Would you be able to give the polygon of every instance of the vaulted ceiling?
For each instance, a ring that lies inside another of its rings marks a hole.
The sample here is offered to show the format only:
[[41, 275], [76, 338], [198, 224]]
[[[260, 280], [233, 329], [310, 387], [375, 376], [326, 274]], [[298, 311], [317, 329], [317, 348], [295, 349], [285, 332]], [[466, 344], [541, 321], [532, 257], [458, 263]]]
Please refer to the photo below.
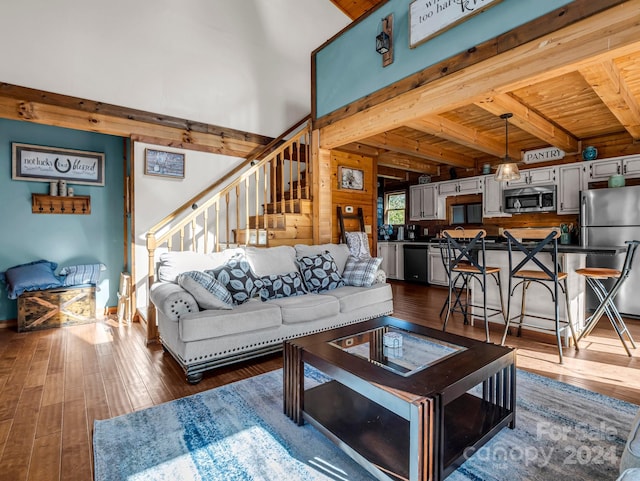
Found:
[[[559, 66], [556, 61], [549, 61], [549, 68], [525, 79], [513, 73], [513, 80], [498, 87], [486, 80], [486, 90], [469, 88], [460, 74], [453, 82], [458, 82], [457, 90], [451, 89], [450, 106], [438, 98], [439, 106], [425, 106], [425, 115], [417, 116], [415, 111], [400, 121], [391, 122], [383, 129], [374, 129], [361, 135], [343, 136], [341, 141], [335, 141], [331, 147], [378, 157], [378, 165], [409, 171], [438, 174], [444, 166], [477, 172], [482, 163], [497, 164], [505, 153], [505, 127], [500, 115], [507, 112], [513, 113], [509, 133], [509, 155], [520, 160], [522, 151], [552, 146], [560, 148], [568, 154], [578, 154], [592, 139], [609, 138], [608, 142], [631, 145], [640, 141], [640, 46], [640, 35], [636, 35], [636, 40], [626, 41], [624, 48], [614, 48], [610, 51]], [[592, 36], [605, 35], [617, 38], [634, 33], [632, 24], [623, 27], [624, 19], [618, 12], [615, 25], [609, 26], [606, 21], [592, 22]], [[354, 19], [383, 1], [331, 0]], [[635, 2], [630, 2], [627, 14], [638, 15]], [[623, 35], [615, 30], [625, 28]]]

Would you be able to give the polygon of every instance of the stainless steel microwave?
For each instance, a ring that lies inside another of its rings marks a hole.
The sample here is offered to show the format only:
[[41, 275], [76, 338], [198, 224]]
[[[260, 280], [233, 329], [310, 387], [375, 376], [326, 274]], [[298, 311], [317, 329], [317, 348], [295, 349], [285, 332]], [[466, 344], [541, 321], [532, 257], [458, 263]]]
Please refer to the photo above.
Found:
[[503, 191], [504, 201], [504, 211], [508, 213], [543, 212], [549, 212], [556, 211], [556, 185], [541, 186], [506, 189]]

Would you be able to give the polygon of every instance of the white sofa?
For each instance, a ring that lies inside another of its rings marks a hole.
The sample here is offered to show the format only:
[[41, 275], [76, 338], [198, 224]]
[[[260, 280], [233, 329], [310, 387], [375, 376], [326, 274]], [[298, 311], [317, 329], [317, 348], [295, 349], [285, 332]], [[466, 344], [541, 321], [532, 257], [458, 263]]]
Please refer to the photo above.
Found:
[[160, 255], [157, 280], [151, 288], [149, 297], [157, 309], [157, 319], [160, 338], [164, 348], [172, 355], [184, 370], [189, 382], [196, 383], [202, 379], [203, 372], [213, 368], [281, 350], [284, 340], [342, 326], [393, 313], [392, 288], [385, 282], [377, 282], [369, 287], [345, 286], [319, 293], [309, 293], [264, 301], [254, 298], [229, 310], [219, 309], [201, 310], [195, 298], [177, 283], [180, 273], [215, 269], [224, 264], [234, 255], [243, 252], [257, 277], [273, 274], [284, 275], [298, 268], [297, 259], [329, 252], [333, 258], [338, 271], [343, 274], [349, 255], [349, 248], [343, 244], [310, 245], [231, 249], [207, 255], [191, 252], [171, 252]]

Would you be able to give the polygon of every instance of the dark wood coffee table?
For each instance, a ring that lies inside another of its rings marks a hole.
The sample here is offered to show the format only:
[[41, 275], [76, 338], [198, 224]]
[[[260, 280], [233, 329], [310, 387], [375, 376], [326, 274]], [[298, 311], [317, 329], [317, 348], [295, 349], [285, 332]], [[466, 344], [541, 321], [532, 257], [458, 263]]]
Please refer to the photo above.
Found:
[[[286, 341], [284, 347], [284, 411], [296, 424], [310, 423], [340, 447], [378, 479], [419, 481], [444, 479], [493, 436], [505, 426], [515, 427], [515, 397], [516, 383], [515, 350], [482, 342], [414, 324], [390, 316], [376, 319]], [[305, 390], [304, 364], [315, 367], [333, 379]]]

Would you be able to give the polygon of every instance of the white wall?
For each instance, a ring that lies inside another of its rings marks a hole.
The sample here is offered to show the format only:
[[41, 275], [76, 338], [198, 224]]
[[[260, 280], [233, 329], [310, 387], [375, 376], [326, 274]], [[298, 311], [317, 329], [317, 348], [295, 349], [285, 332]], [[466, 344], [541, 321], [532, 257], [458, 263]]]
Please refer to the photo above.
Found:
[[0, 37], [0, 82], [4, 82], [217, 125], [275, 137], [310, 111], [310, 53], [350, 22], [329, 0], [178, 0], [11, 0], [2, 2]]

